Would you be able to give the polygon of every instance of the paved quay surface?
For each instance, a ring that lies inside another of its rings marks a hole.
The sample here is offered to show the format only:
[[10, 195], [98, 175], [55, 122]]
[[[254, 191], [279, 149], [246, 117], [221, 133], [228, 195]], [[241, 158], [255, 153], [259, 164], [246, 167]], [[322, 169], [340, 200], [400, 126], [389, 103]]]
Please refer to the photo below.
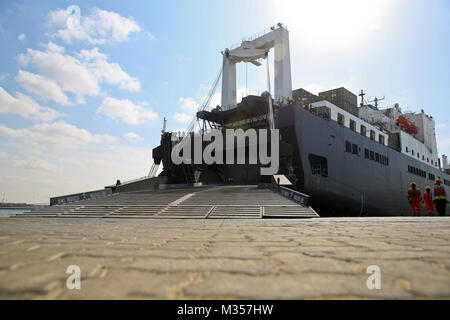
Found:
[[[450, 217], [394, 217], [390, 218], [366, 218], [268, 219], [144, 219], [0, 218], [0, 299], [6, 299], [235, 299], [385, 299], [405, 299], [450, 298]], [[69, 265], [78, 265], [81, 269], [81, 290], [66, 289], [66, 270]], [[366, 285], [369, 265], [378, 265], [381, 270], [381, 290], [369, 290]]]

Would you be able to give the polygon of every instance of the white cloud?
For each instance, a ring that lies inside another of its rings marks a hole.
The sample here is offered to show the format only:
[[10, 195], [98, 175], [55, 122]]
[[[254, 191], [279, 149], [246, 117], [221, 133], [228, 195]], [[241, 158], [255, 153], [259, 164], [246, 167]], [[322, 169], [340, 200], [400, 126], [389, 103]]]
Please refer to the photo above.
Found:
[[140, 91], [140, 84], [139, 80], [130, 76], [122, 70], [119, 64], [115, 63], [111, 63], [107, 62], [107, 56], [104, 54], [99, 52], [97, 47], [90, 50], [81, 50], [78, 56], [84, 61], [90, 72], [94, 75], [101, 81], [105, 81], [109, 84], [114, 84], [119, 85], [119, 88], [130, 91]]
[[18, 129], [14, 129], [0, 125], [0, 135], [9, 136], [9, 137], [23, 140], [27, 144], [37, 146], [43, 149], [47, 147], [55, 146], [64, 149], [71, 149], [88, 144], [114, 143], [117, 139], [113, 136], [102, 134], [92, 134], [87, 130], [76, 127], [63, 121], [52, 123], [45, 123], [37, 124], [33, 127]]
[[22, 66], [32, 65], [37, 68], [41, 76], [61, 86], [62, 90], [76, 94], [78, 97], [77, 102], [83, 102], [83, 95], [91, 95], [96, 96], [101, 94], [100, 83], [105, 82], [111, 85], [117, 85], [122, 89], [130, 91], [140, 91], [140, 85], [139, 80], [130, 76], [116, 63], [108, 63], [107, 56], [99, 52], [97, 48], [90, 50], [81, 50], [76, 57], [64, 54], [64, 48], [50, 42], [43, 46], [44, 50], [34, 50], [29, 48], [25, 54], [20, 54], [17, 59]]
[[137, 125], [149, 120], [154, 120], [158, 119], [158, 114], [150, 109], [144, 107], [144, 104], [136, 104], [131, 101], [127, 99], [121, 100], [109, 97], [105, 97], [100, 107], [98, 108], [97, 113], [103, 114], [110, 118], [119, 119], [125, 123], [129, 125]]
[[25, 66], [31, 64], [35, 66], [41, 74], [43, 76], [61, 85], [62, 89], [66, 91], [81, 95], [100, 95], [99, 79], [93, 74], [88, 69], [81, 61], [69, 55], [64, 55], [64, 48], [58, 46], [51, 42], [43, 47], [46, 49], [43, 51], [30, 49], [27, 49], [27, 53], [19, 55], [18, 59], [21, 64]]
[[[210, 101], [210, 108], [213, 108], [217, 106], [217, 105], [221, 105], [221, 94], [220, 92], [216, 92], [212, 97]], [[201, 99], [204, 101], [206, 100], [206, 96], [205, 96]]]
[[[113, 183], [118, 179], [124, 181], [146, 175], [151, 164], [150, 151], [146, 148], [118, 145], [115, 137], [99, 134], [94, 134], [84, 129], [62, 122], [19, 129], [8, 128], [0, 125], [0, 150], [5, 151], [6, 156], [0, 159], [0, 193], [6, 193], [10, 201], [43, 202], [48, 202], [48, 197], [59, 195], [101, 189], [106, 185]], [[4, 155], [0, 152], [0, 157]]]
[[45, 160], [34, 156], [26, 160], [22, 159], [13, 160], [13, 164], [16, 168], [32, 170], [43, 170], [51, 172], [61, 172], [61, 168], [60, 167]]
[[175, 113], [173, 117], [174, 121], [178, 123], [186, 123], [190, 122], [193, 118], [193, 116], [185, 113]]
[[153, 33], [148, 32], [147, 31], [147, 36], [152, 40], [154, 41], [158, 39], [152, 34]]
[[143, 140], [143, 138], [137, 134], [133, 132], [128, 132], [123, 135], [123, 137], [129, 141], [134, 142], [144, 141]]
[[60, 116], [60, 114], [54, 110], [48, 107], [42, 106], [30, 97], [21, 93], [16, 92], [15, 97], [10, 94], [0, 86], [0, 113], [10, 113], [17, 114], [24, 118], [29, 119], [44, 121], [51, 121]]
[[63, 92], [59, 86], [54, 82], [43, 77], [39, 75], [31, 73], [21, 70], [20, 69], [15, 81], [20, 83], [22, 87], [28, 91], [33, 93], [37, 95], [45, 100], [49, 99], [66, 106], [71, 105], [71, 103], [68, 98]]
[[193, 112], [194, 112], [198, 111], [199, 105], [194, 99], [190, 97], [186, 98], [180, 97], [178, 102], [181, 106], [182, 111], [183, 110], [187, 110]]
[[93, 8], [88, 16], [80, 16], [80, 27], [72, 28], [67, 28], [67, 20], [70, 15], [68, 11], [63, 9], [58, 9], [50, 12], [48, 19], [49, 24], [60, 28], [50, 36], [57, 38], [71, 44], [73, 40], [86, 40], [90, 43], [96, 45], [100, 45], [111, 42], [121, 42], [129, 40], [130, 33], [142, 31], [140, 27], [132, 18], [126, 18], [113, 11], [107, 11], [96, 8]]
[[24, 35], [26, 34], [22, 33], [18, 36], [18, 40], [20, 41], [24, 41], [26, 36]]
[[9, 201], [34, 203], [41, 202], [48, 203], [49, 197], [101, 189], [105, 186], [114, 183], [118, 179], [125, 181], [146, 175], [151, 165], [150, 153], [147, 148], [124, 146], [109, 146], [99, 145], [94, 148], [87, 147], [62, 153], [57, 149], [48, 149], [48, 155], [36, 156], [30, 155], [25, 149], [16, 156], [22, 159], [7, 159], [0, 163], [0, 179], [2, 183], [0, 187], [0, 194], [5, 193]]

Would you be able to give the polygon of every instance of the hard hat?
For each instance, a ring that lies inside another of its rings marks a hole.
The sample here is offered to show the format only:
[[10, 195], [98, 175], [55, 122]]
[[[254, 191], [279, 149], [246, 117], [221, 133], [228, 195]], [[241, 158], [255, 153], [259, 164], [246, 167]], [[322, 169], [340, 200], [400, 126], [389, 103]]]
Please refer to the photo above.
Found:
[[416, 183], [415, 182], [411, 182], [410, 185], [410, 186], [414, 186], [412, 185], [416, 186]]
[[439, 183], [437, 182], [442, 183], [442, 181], [439, 177], [437, 180], [436, 178], [436, 183]]
[[426, 186], [426, 189], [431, 189], [431, 187], [430, 186]]

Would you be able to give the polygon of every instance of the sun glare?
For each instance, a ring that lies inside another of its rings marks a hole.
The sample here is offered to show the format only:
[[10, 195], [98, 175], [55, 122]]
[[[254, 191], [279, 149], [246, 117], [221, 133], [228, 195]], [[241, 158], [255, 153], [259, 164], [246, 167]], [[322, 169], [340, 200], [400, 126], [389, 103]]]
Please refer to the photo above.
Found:
[[269, 13], [274, 19], [278, 19], [282, 22], [286, 24], [289, 30], [298, 37], [325, 47], [354, 43], [363, 39], [365, 35], [378, 30], [382, 27], [382, 15], [388, 1], [383, 0], [317, 0], [313, 1], [307, 0], [285, 0], [271, 2]]

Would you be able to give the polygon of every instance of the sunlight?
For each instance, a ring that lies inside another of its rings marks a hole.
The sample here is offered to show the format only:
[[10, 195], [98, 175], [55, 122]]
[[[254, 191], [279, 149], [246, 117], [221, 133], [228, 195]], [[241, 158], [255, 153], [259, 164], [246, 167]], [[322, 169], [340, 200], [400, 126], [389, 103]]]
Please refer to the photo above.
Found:
[[287, 25], [288, 30], [297, 37], [327, 48], [337, 46], [347, 45], [359, 41], [363, 40], [366, 35], [374, 31], [380, 30], [382, 25], [382, 14], [387, 5], [387, 0], [343, 0], [339, 1], [331, 0], [318, 0], [314, 1], [302, 0], [271, 1], [268, 12], [274, 19], [278, 19]]

